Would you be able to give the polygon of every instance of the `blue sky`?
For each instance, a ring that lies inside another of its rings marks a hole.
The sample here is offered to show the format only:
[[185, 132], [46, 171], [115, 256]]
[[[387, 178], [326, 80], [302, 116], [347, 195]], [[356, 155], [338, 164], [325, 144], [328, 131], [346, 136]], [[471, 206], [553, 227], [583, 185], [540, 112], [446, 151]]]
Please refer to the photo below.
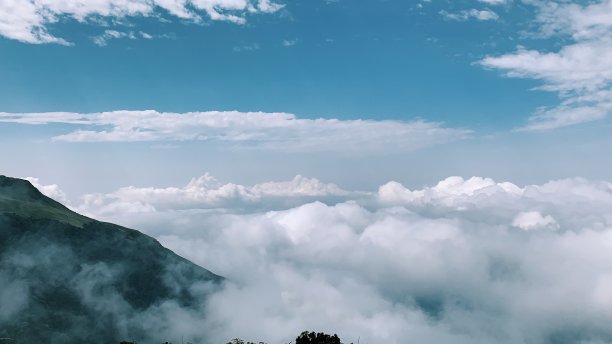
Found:
[[[152, 110], [182, 114], [206, 111], [289, 113], [300, 119], [323, 119], [412, 122], [419, 120], [450, 131], [431, 142], [407, 148], [390, 140], [387, 146], [406, 149], [384, 149], [384, 145], [366, 152], [317, 149], [284, 152], [274, 149], [243, 150], [226, 143], [173, 137], [140, 140], [136, 143], [123, 139], [65, 142], [51, 138], [83, 127], [60, 120], [31, 125], [1, 123], [4, 145], [21, 149], [2, 153], [5, 173], [45, 176], [68, 181], [58, 160], [85, 175], [103, 177], [106, 166], [129, 166], [125, 172], [113, 174], [112, 184], [144, 182], [171, 183], [208, 171], [251, 182], [303, 173], [368, 188], [394, 178], [418, 186], [449, 175], [486, 175], [526, 183], [571, 176], [609, 179], [609, 164], [597, 152], [610, 147], [607, 93], [610, 79], [606, 65], [600, 66], [589, 59], [609, 53], [610, 23], [590, 15], [608, 2], [502, 1], [489, 0], [453, 1], [370, 1], [322, 0], [277, 2], [235, 1], [165, 2], [135, 1], [109, 0], [72, 7], [53, 1], [24, 1], [8, 6], [0, 23], [0, 111], [32, 118], [41, 112], [90, 113], [124, 110]], [[565, 52], [600, 46], [601, 52], [579, 55]], [[265, 161], [265, 167], [250, 169], [244, 161]], [[95, 152], [104, 152], [97, 162], [86, 163]], [[113, 121], [94, 128], [113, 128]], [[136, 125], [135, 130], [157, 130]], [[370, 166], [387, 166], [380, 172]], [[77, 178], [83, 185], [88, 178]]]
[[[278, 13], [249, 16], [245, 25], [214, 21], [205, 25], [182, 23], [168, 15], [170, 23], [162, 23], [156, 18], [128, 18], [129, 24], [104, 27], [70, 21], [50, 26], [49, 31], [73, 43], [70, 47], [52, 44], [32, 45], [5, 39], [1, 40], [2, 61], [0, 72], [3, 78], [0, 100], [6, 112], [68, 111], [81, 112], [110, 111], [120, 109], [150, 109], [179, 112], [208, 110], [283, 111], [307, 117], [367, 118], [412, 118], [418, 116], [455, 125], [503, 128], [520, 125], [536, 106], [555, 104], [555, 98], [545, 92], [528, 92], [533, 82], [500, 78], [498, 74], [473, 64], [486, 55], [509, 51], [522, 42], [517, 32], [526, 28], [525, 11], [512, 6], [496, 6], [504, 18], [497, 21], [472, 20], [461, 22], [445, 18], [439, 11], [457, 11], [472, 7], [485, 8], [489, 6], [467, 2], [437, 3], [424, 4], [422, 9], [416, 8], [417, 2], [391, 1], [330, 2], [316, 0], [290, 2]], [[168, 38], [109, 40], [104, 47], [97, 46], [92, 38], [109, 29], [147, 33]]]

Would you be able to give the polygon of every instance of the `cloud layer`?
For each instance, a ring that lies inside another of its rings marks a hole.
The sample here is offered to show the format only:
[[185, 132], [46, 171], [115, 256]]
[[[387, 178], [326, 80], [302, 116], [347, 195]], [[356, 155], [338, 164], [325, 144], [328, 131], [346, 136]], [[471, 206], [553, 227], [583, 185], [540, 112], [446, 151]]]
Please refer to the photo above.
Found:
[[7, 38], [35, 44], [46, 43], [52, 43], [69, 44], [63, 38], [55, 36], [49, 32], [49, 25], [67, 19], [71, 19], [80, 22], [88, 22], [103, 19], [110, 19], [119, 20], [131, 17], [151, 17], [162, 14], [172, 16], [178, 19], [199, 22], [203, 20], [203, 15], [212, 20], [220, 20], [242, 24], [246, 23], [245, 14], [270, 13], [278, 11], [283, 6], [268, 0], [121, 0], [101, 0], [97, 1], [79, 0], [64, 1], [46, 0], [5, 0], [0, 3], [0, 35]]
[[469, 135], [470, 131], [462, 129], [446, 128], [440, 123], [423, 121], [363, 120], [313, 119], [301, 119], [291, 114], [284, 113], [240, 112], [235, 111], [223, 112], [163, 113], [155, 111], [115, 111], [110, 112], [86, 114], [72, 113], [40, 113], [22, 114], [0, 113], [0, 122], [6, 122], [37, 125], [58, 123], [76, 126], [76, 130], [52, 138], [56, 141], [75, 142], [201, 141], [217, 142], [232, 147], [306, 151], [351, 151], [355, 152], [399, 150], [413, 150], [432, 145], [463, 139]]
[[480, 62], [483, 66], [504, 71], [508, 77], [535, 79], [542, 82], [540, 89], [558, 93], [562, 100], [558, 107], [539, 109], [521, 130], [545, 130], [597, 120], [605, 118], [612, 109], [610, 100], [612, 80], [612, 0], [601, 0], [584, 6], [567, 2], [546, 1], [530, 2], [535, 5], [538, 13], [536, 21], [540, 28], [538, 35], [545, 38], [557, 36], [570, 41], [556, 51], [542, 51], [520, 47], [515, 52], [497, 56], [488, 56]]
[[[212, 342], [221, 342], [235, 336], [272, 342], [287, 342], [304, 329], [337, 332], [346, 342], [379, 343], [431, 342], [442, 343], [601, 343], [612, 340], [609, 324], [612, 319], [612, 265], [609, 258], [612, 242], [612, 184], [576, 178], [553, 181], [540, 185], [521, 186], [479, 177], [470, 178], [450, 177], [432, 186], [411, 190], [396, 182], [389, 182], [373, 192], [349, 192], [319, 181], [298, 177], [295, 181], [233, 187], [246, 193], [227, 193], [241, 202], [225, 202], [212, 209], [206, 201], [184, 202], [188, 194], [199, 195], [222, 189], [224, 184], [210, 188], [188, 186], [200, 184], [196, 178], [184, 188], [125, 188], [111, 194], [151, 206], [139, 212], [126, 212], [127, 207], [116, 207], [112, 213], [106, 204], [82, 203], [92, 215], [98, 212], [104, 218], [144, 230], [178, 253], [229, 278], [231, 282], [209, 300], [199, 326]], [[254, 201], [267, 203], [267, 197], [274, 195], [290, 199], [303, 195], [315, 196], [288, 207], [284, 202], [246, 212], [242, 205], [244, 194], [262, 195]], [[335, 201], [327, 198], [330, 194], [340, 196]], [[158, 199], [154, 190], [166, 195]]]
[[[169, 187], [161, 188], [147, 187], [143, 188], [133, 187], [125, 187], [108, 194], [89, 194], [82, 197], [78, 210], [81, 212], [98, 216], [112, 215], [120, 212], [124, 214], [146, 212], [153, 212], [169, 210], [189, 210], [222, 209], [229, 208], [235, 211], [242, 209], [246, 210], [290, 207], [316, 200], [327, 200], [332, 201], [345, 198], [356, 193], [343, 190], [334, 184], [327, 184], [313, 178], [307, 178], [299, 175], [290, 181], [280, 182], [270, 182], [248, 186], [231, 183], [222, 183], [208, 173], [192, 180], [183, 187]], [[61, 199], [62, 194], [55, 189], [55, 185], [45, 186], [35, 185], [50, 197]]]

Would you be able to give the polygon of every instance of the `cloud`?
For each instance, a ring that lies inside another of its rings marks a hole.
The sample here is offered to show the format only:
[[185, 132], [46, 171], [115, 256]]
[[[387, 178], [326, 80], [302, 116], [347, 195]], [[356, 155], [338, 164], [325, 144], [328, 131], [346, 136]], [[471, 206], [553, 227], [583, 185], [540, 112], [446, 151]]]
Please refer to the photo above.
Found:
[[23, 179], [25, 179], [31, 183], [35, 187], [44, 195], [64, 204], [69, 204], [69, 201], [64, 191], [60, 189], [60, 187], [56, 184], [52, 184], [46, 185], [42, 184], [38, 178], [31, 177], [27, 177]]
[[298, 39], [291, 39], [289, 40], [284, 40], [282, 41], [282, 45], [285, 47], [291, 47], [296, 45], [298, 41]]
[[[230, 208], [236, 210], [240, 208], [286, 207], [314, 200], [323, 199], [336, 200], [340, 198], [345, 198], [355, 193], [343, 190], [334, 184], [327, 184], [313, 178], [308, 178], [298, 175], [290, 181], [278, 182], [269, 182], [248, 186], [231, 183], [223, 184], [208, 173], [193, 179], [183, 187], [176, 187], [156, 188], [152, 187], [140, 188], [130, 186], [122, 188], [107, 194], [88, 194], [83, 196], [81, 204], [78, 210], [88, 214], [93, 212], [98, 216], [118, 213], [126, 213], [154, 212], [160, 210], [177, 210]], [[48, 190], [55, 190], [56, 185], [48, 186], [41, 186], [36, 182], [37, 187], [48, 192], [51, 198], [56, 198], [58, 193], [49, 193]]]
[[250, 44], [245, 44], [237, 46], [235, 46], [231, 49], [235, 52], [254, 51], [260, 50], [260, 47], [258, 43], [254, 43]]
[[558, 228], [558, 225], [555, 219], [548, 215], [544, 216], [536, 211], [520, 212], [513, 220], [512, 225], [527, 231], [536, 229], [545, 228]]
[[[209, 299], [200, 330], [210, 335], [211, 342], [219, 342], [235, 336], [272, 342], [288, 342], [304, 329], [337, 332], [345, 342], [404, 343], [407, 337], [414, 341], [443, 343], [606, 342], [612, 335], [610, 328], [612, 296], [609, 292], [612, 270], [608, 257], [612, 240], [612, 184], [576, 178], [553, 181], [540, 185], [519, 186], [482, 177], [450, 177], [433, 186], [412, 190], [392, 181], [369, 193], [340, 191], [335, 187], [310, 180], [263, 184], [246, 188], [250, 193], [294, 198], [296, 194], [319, 195], [295, 206], [279, 203], [271, 209], [246, 211], [238, 203], [225, 203], [223, 209], [209, 210], [204, 203], [193, 202], [186, 206], [181, 200], [189, 187], [157, 193], [151, 191], [130, 193], [131, 201], [160, 204], [162, 198], [166, 198], [165, 206], [136, 215], [118, 207], [115, 213], [104, 213], [105, 217], [143, 229], [180, 254], [229, 278], [230, 284]], [[343, 196], [337, 202], [326, 199], [329, 194]], [[197, 178], [188, 185], [202, 184]]]
[[343, 151], [347, 152], [398, 151], [412, 150], [462, 139], [469, 136], [470, 130], [447, 128], [440, 123], [420, 120], [410, 121], [380, 120], [301, 119], [291, 114], [284, 113], [240, 112], [235, 111], [221, 112], [163, 113], [155, 111], [115, 111], [110, 112], [86, 114], [70, 113], [54, 113], [22, 114], [0, 113], [0, 122], [6, 122], [36, 125], [59, 123], [72, 125], [78, 127], [75, 131], [53, 137], [53, 141], [74, 142], [204, 141], [248, 149], [262, 149], [304, 151]]
[[148, 33], [140, 31], [138, 32], [130, 31], [126, 32], [122, 32], [114, 30], [105, 30], [103, 34], [93, 37], [94, 44], [101, 46], [106, 46], [110, 40], [116, 39], [120, 39], [124, 38], [126, 39], [135, 40], [140, 38], [147, 39], [153, 39], [154, 37]]
[[[234, 337], [272, 342], [288, 342], [304, 329], [339, 333], [344, 342], [385, 343], [405, 343], [407, 338], [417, 342], [456, 343], [538, 343], [561, 342], [584, 343], [608, 342], [612, 335], [609, 324], [612, 319], [611, 267], [608, 259], [612, 244], [612, 183], [591, 181], [579, 178], [557, 180], [539, 185], [520, 186], [483, 177], [449, 177], [434, 185], [411, 190], [396, 182], [389, 182], [373, 192], [348, 191], [308, 178], [298, 177], [292, 181], [264, 183], [250, 187], [219, 183], [206, 174], [179, 188], [124, 188], [110, 194], [117, 198], [156, 206], [141, 212], [134, 212], [125, 207], [117, 207], [110, 213], [104, 203], [87, 205], [90, 213], [103, 215], [104, 219], [144, 230], [178, 253], [227, 277], [230, 281], [225, 288], [208, 299], [197, 329], [189, 333], [194, 336], [203, 334], [211, 342], [222, 342]], [[238, 201], [216, 203], [212, 210], [207, 202], [211, 194], [222, 194]], [[246, 209], [242, 203], [253, 198], [267, 206]], [[271, 202], [276, 196], [292, 202]]]
[[547, 52], [519, 47], [515, 52], [496, 56], [488, 56], [479, 62], [485, 67], [505, 71], [508, 77], [539, 80], [543, 85], [537, 89], [558, 93], [562, 100], [561, 104], [556, 107], [539, 109], [520, 130], [546, 130], [598, 120], [605, 118], [612, 109], [612, 104], [610, 100], [612, 77], [612, 24], [612, 1], [606, 0], [582, 6], [577, 4], [550, 2], [536, 2], [538, 11], [537, 22], [540, 26], [539, 35], [546, 38], [554, 36], [569, 38], [570, 42], [561, 47], [557, 52]]
[[27, 284], [23, 281], [17, 280], [12, 276], [1, 269], [0, 270], [0, 282], [3, 287], [0, 291], [0, 301], [3, 306], [0, 310], [0, 324], [12, 318], [22, 310], [28, 306], [28, 292], [29, 292]]
[[66, 40], [49, 33], [49, 28], [52, 24], [69, 19], [83, 23], [102, 18], [111, 18], [120, 19], [132, 17], [153, 17], [161, 12], [183, 20], [201, 22], [203, 13], [212, 20], [226, 21], [241, 24], [246, 22], [245, 16], [249, 14], [264, 13], [274, 13], [284, 6], [268, 0], [137, 0], [106, 0], [94, 1], [80, 0], [66, 1], [44, 0], [7, 0], [0, 2], [0, 35], [10, 39], [33, 44], [50, 43], [69, 44]]
[[474, 19], [482, 21], [496, 20], [499, 19], [498, 14], [493, 11], [488, 9], [481, 10], [473, 9], [468, 10], [464, 10], [456, 13], [451, 13], [444, 10], [440, 12], [441, 15], [448, 19], [459, 21], [465, 21], [470, 19]]
[[478, 0], [479, 2], [484, 3], [490, 5], [503, 5], [508, 3], [512, 0]]
[[377, 196], [379, 201], [383, 204], [391, 205], [404, 204], [423, 205], [435, 202], [439, 205], [463, 207], [464, 202], [467, 198], [471, 202], [473, 197], [479, 195], [488, 196], [497, 194], [512, 195], [519, 195], [523, 192], [519, 187], [511, 183], [497, 183], [489, 178], [473, 177], [465, 181], [462, 177], [454, 176], [441, 181], [435, 186], [412, 191], [397, 182], [390, 182], [380, 187]]
[[[0, 311], [1, 334], [3, 338], [19, 338], [26, 342], [36, 342], [54, 337], [51, 342], [101, 341], [112, 342], [130, 338], [145, 342], [154, 342], [186, 336], [195, 342], [202, 342], [201, 322], [206, 295], [217, 287], [204, 283], [186, 284], [189, 275], [181, 264], [160, 264], [163, 268], [158, 271], [160, 277], [155, 286], [161, 286], [168, 295], [144, 306], [136, 303], [151, 296], [132, 297], [125, 283], [133, 272], [143, 267], [131, 266], [132, 261], [120, 258], [115, 260], [106, 258], [104, 262], [89, 257], [92, 247], [87, 248], [88, 253], [78, 252], [79, 248], [61, 244], [41, 233], [37, 233], [38, 228], [33, 227], [30, 234], [12, 235], [10, 245], [5, 242], [0, 263], [0, 300], [2, 304]], [[201, 301], [189, 306], [182, 299], [187, 295]], [[8, 231], [15, 230], [2, 218], [3, 223]], [[48, 225], [43, 232], [54, 232]]]

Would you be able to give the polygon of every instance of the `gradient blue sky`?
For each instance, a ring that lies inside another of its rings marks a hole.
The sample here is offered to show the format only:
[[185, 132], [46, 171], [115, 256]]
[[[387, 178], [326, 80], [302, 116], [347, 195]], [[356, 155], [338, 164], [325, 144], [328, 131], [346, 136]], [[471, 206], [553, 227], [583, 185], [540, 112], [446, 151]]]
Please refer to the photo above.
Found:
[[[55, 111], [93, 112], [123, 109], [150, 109], [179, 112], [208, 110], [275, 111], [290, 112], [303, 117], [384, 118], [408, 119], [418, 116], [454, 125], [504, 129], [520, 125], [536, 106], [556, 104], [555, 96], [548, 93], [529, 91], [535, 82], [500, 78], [498, 73], [487, 71], [474, 63], [488, 54], [512, 51], [518, 44], [531, 44], [518, 33], [527, 28], [533, 14], [522, 6], [495, 6], [503, 18], [496, 21], [456, 21], [445, 18], [439, 11], [457, 11], [473, 7], [488, 8], [468, 1], [432, 2], [419, 9], [416, 1], [340, 1], [311, 0], [287, 2], [278, 13], [251, 16], [245, 25], [217, 21], [204, 25], [181, 23], [169, 16], [171, 23], [160, 23], [157, 18], [129, 18], [130, 24], [105, 27], [78, 24], [71, 21], [50, 26], [49, 31], [75, 44], [69, 47], [51, 44], [33, 45], [5, 39], [0, 40], [2, 85], [0, 91], [0, 101], [5, 112], [32, 112]], [[102, 48], [91, 39], [108, 29], [120, 31], [141, 31], [168, 38], [111, 40]], [[284, 41], [295, 43], [289, 47], [283, 45]]]
[[[109, 142], [65, 142], [51, 139], [82, 127], [60, 121], [34, 125], [16, 124], [15, 117], [0, 123], [1, 173], [22, 176], [33, 175], [51, 182], [60, 182], [68, 191], [92, 191], [91, 179], [103, 190], [123, 185], [180, 183], [208, 171], [221, 178], [248, 183], [305, 174], [357, 188], [371, 188], [393, 178], [414, 187], [452, 175], [482, 175], [524, 183], [574, 176], [611, 180], [612, 164], [605, 157], [611, 146], [609, 118], [610, 65], [593, 60], [611, 53], [611, 23], [589, 15], [610, 7], [610, 1], [581, 2], [477, 0], [463, 1], [338, 0], [278, 1], [279, 7], [265, 11], [259, 2], [227, 1], [239, 8], [229, 9], [217, 1], [217, 11], [244, 19], [244, 23], [212, 19], [211, 14], [189, 2], [185, 8], [201, 20], [186, 19], [154, 6], [142, 13], [130, 13], [122, 0], [108, 0], [115, 12], [92, 6], [84, 16], [48, 1], [21, 1], [47, 14], [35, 24], [20, 22], [19, 15], [29, 10], [5, 3], [0, 20], [0, 112], [31, 118], [38, 112], [92, 113], [121, 110], [148, 110], [178, 113], [205, 111], [280, 112], [293, 114], [300, 119], [325, 119], [411, 122], [418, 120], [451, 130], [464, 130], [466, 134], [404, 149], [387, 149], [382, 145], [364, 152], [320, 149], [281, 150], [268, 148], [244, 149], [218, 142], [166, 138], [129, 142], [114, 139]], [[239, 6], [249, 3], [254, 7], [250, 11]], [[104, 122], [106, 130], [115, 124]]]

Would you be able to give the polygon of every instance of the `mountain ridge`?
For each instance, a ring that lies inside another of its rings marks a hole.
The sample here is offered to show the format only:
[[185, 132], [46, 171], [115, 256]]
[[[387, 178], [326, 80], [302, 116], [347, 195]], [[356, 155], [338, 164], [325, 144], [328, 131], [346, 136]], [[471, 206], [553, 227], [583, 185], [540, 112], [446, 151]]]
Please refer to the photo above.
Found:
[[10, 213], [14, 213], [18, 215], [29, 216], [40, 218], [53, 218], [62, 221], [66, 221], [71, 224], [81, 226], [85, 223], [94, 220], [72, 211], [64, 205], [57, 201], [45, 195], [27, 180], [0, 175], [0, 212]]
[[98, 221], [76, 213], [60, 203], [44, 195], [27, 180], [0, 176], [0, 284], [5, 284], [7, 290], [14, 286], [13, 294], [24, 300], [20, 303], [6, 298], [7, 292], [0, 291], [0, 302], [9, 306], [0, 311], [0, 337], [18, 337], [24, 342], [38, 342], [61, 343], [80, 341], [96, 343], [110, 343], [129, 338], [142, 341], [163, 339], [150, 337], [145, 325], [133, 319], [143, 319], [143, 313], [155, 321], [155, 310], [168, 303], [181, 309], [195, 310], [202, 306], [207, 294], [219, 288], [223, 278], [177, 255], [154, 239], [138, 231], [110, 223]]

